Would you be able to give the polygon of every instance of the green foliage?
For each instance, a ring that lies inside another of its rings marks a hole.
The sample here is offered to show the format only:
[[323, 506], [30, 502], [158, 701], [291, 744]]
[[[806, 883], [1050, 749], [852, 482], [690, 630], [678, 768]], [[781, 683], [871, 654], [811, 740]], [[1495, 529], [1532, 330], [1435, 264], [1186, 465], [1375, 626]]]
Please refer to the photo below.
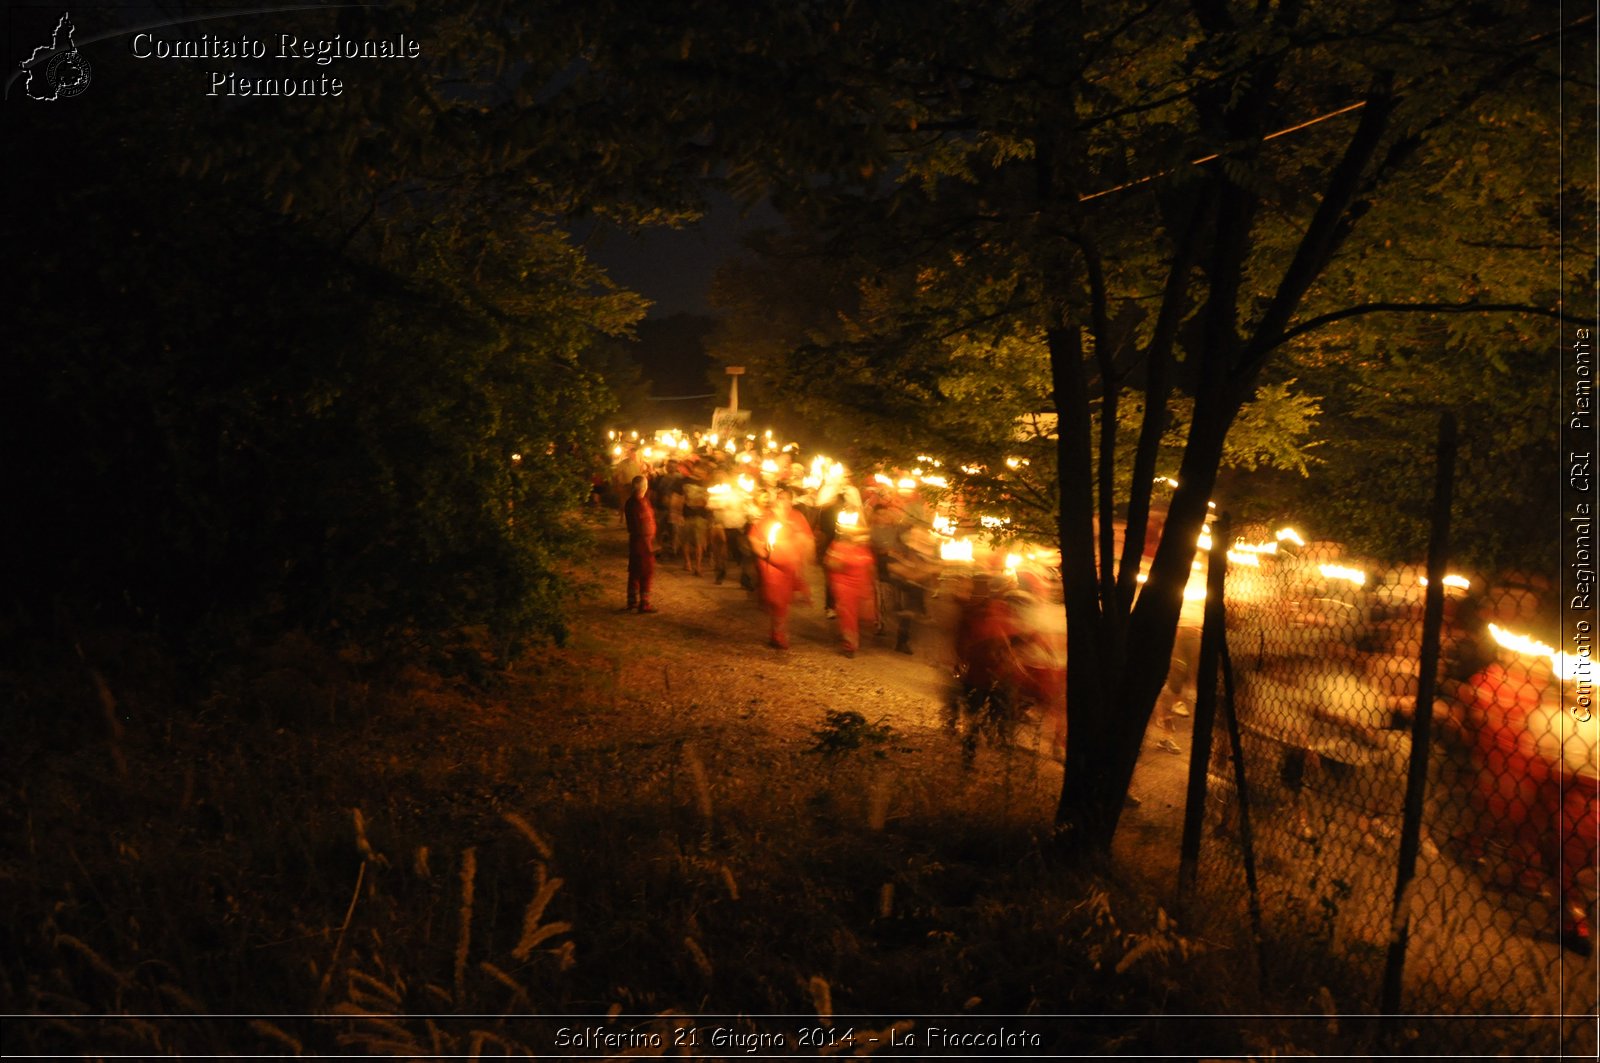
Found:
[[1287, 502], [1313, 526], [1347, 541], [1355, 551], [1386, 561], [1414, 561], [1426, 554], [1439, 416], [1446, 407], [1458, 412], [1459, 430], [1451, 537], [1452, 564], [1492, 577], [1508, 570], [1547, 571], [1557, 553], [1559, 477], [1527, 474], [1554, 461], [1557, 435], [1558, 382], [1540, 338], [1511, 329], [1502, 331], [1495, 359], [1452, 348], [1442, 323], [1402, 334], [1394, 352], [1367, 357], [1348, 351], [1344, 370], [1328, 374], [1332, 385], [1327, 402], [1337, 415], [1327, 419], [1326, 466]]

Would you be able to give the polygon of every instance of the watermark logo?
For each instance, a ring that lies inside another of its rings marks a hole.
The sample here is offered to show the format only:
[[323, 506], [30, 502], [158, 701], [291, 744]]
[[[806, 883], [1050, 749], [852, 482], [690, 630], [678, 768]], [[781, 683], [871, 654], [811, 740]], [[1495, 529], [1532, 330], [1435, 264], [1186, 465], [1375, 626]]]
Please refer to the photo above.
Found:
[[47, 102], [78, 96], [88, 89], [92, 76], [92, 67], [79, 51], [74, 38], [75, 28], [68, 13], [64, 12], [55, 29], [50, 44], [37, 47], [30, 58], [20, 64], [26, 75], [24, 90], [28, 98]]

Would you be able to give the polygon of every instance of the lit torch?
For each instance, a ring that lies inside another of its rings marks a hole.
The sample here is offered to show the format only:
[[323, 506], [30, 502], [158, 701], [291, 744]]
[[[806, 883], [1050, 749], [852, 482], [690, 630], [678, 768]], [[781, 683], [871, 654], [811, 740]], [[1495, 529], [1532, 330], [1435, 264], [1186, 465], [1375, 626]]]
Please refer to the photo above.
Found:
[[1488, 629], [1491, 636], [1497, 644], [1514, 652], [1547, 660], [1555, 674], [1564, 681], [1571, 681], [1590, 666], [1584, 657], [1567, 655], [1540, 641], [1525, 635], [1512, 632], [1494, 623], [1489, 623]]

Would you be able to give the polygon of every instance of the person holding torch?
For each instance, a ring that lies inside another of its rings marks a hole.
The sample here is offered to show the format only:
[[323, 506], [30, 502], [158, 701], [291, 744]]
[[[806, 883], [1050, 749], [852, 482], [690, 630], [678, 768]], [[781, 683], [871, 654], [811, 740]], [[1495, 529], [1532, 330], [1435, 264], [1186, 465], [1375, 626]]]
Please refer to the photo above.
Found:
[[797, 595], [802, 602], [810, 602], [810, 594], [804, 576], [805, 559], [814, 553], [813, 538], [809, 523], [793, 507], [793, 493], [787, 486], [776, 490], [771, 508], [750, 527], [750, 543], [758, 564], [760, 599], [770, 618], [769, 645], [780, 650], [789, 648], [788, 617], [791, 604]]
[[859, 631], [861, 622], [873, 623], [877, 621], [875, 577], [877, 562], [867, 540], [867, 531], [858, 508], [841, 510], [837, 515], [834, 534], [824, 557], [828, 583], [837, 616], [841, 641], [840, 647], [845, 656], [853, 658], [860, 645]]

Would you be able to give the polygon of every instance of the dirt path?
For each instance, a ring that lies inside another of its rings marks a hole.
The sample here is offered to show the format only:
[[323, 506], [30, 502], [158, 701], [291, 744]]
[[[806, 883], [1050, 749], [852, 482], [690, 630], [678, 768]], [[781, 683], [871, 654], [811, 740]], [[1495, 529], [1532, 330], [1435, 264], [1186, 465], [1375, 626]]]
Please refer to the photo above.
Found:
[[[626, 581], [625, 536], [609, 519], [600, 529], [600, 544], [588, 573], [598, 589], [574, 612], [574, 628], [622, 662], [618, 684], [641, 703], [649, 692], [685, 698], [709, 714], [731, 712], [791, 740], [816, 730], [828, 710], [852, 710], [914, 738], [956, 742], [943, 728], [952, 657], [955, 606], [947, 592], [930, 599], [930, 620], [915, 627], [911, 656], [893, 652], [893, 638], [863, 634], [861, 651], [851, 660], [838, 653], [836, 626], [823, 615], [823, 576], [816, 566], [807, 567], [812, 605], [797, 605], [791, 615], [791, 649], [778, 652], [767, 645], [767, 619], [751, 593], [740, 588], [735, 570], [719, 585], [707, 565], [698, 578], [674, 561], [659, 562], [651, 602], [661, 611], [643, 616], [624, 610]], [[1189, 747], [1189, 719], [1179, 719], [1171, 733], [1152, 726], [1132, 786], [1139, 804], [1124, 814], [1116, 850], [1120, 860], [1146, 874], [1175, 874], [1188, 757], [1160, 749], [1159, 741], [1170, 737], [1186, 754]], [[1061, 765], [1050, 753], [1048, 737], [1026, 729], [1017, 740], [1039, 755], [1038, 769], [1059, 789]]]

